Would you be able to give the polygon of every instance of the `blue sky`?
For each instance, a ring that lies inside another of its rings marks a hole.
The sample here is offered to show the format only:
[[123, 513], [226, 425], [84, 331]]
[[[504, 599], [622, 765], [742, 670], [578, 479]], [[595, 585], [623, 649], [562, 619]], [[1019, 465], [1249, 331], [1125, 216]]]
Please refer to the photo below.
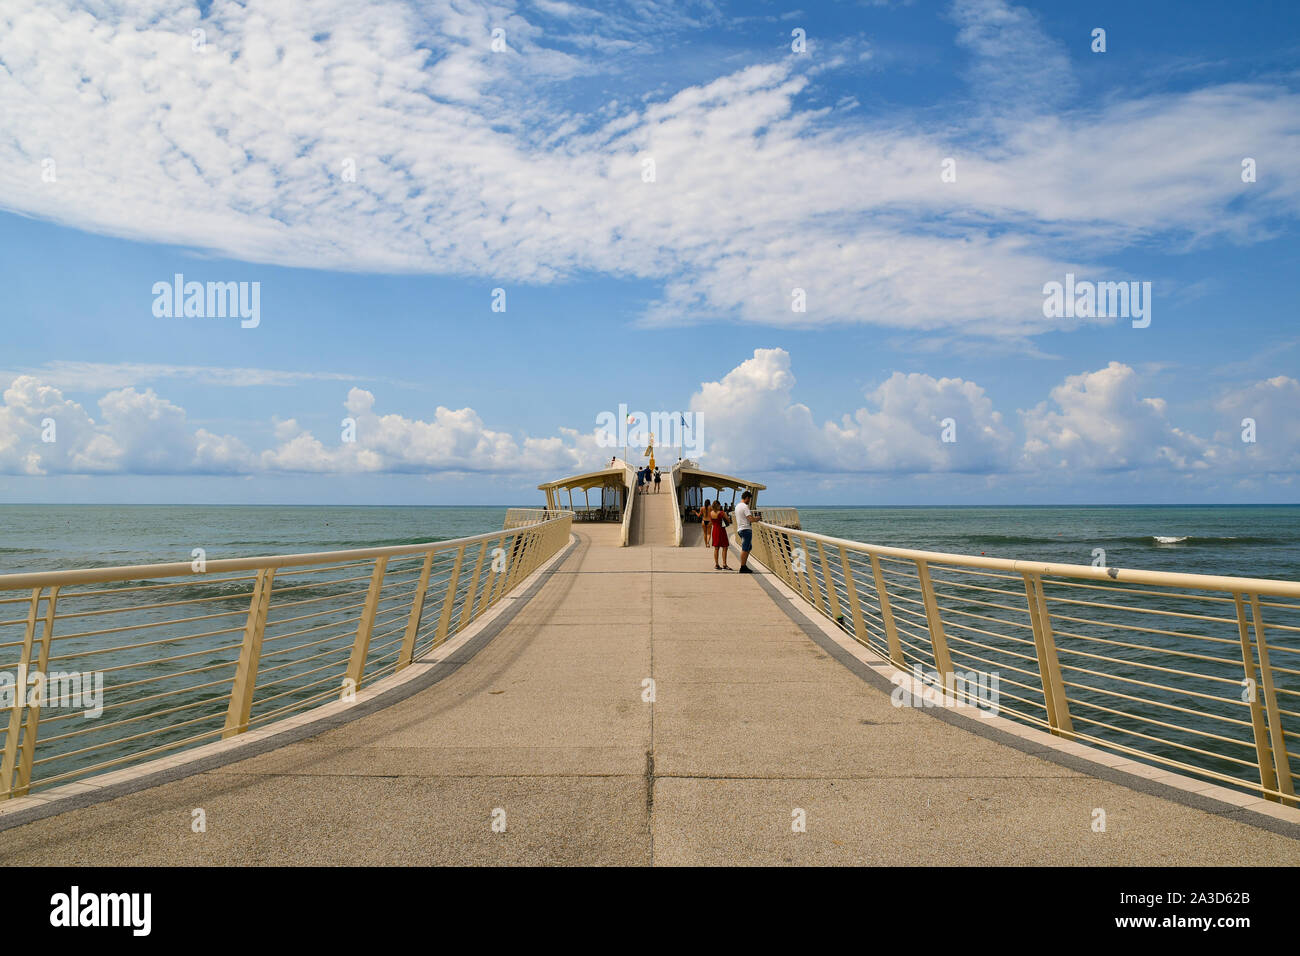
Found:
[[[435, 503], [534, 502], [537, 483], [609, 457], [593, 431], [598, 414], [619, 408], [694, 411], [702, 417], [702, 463], [767, 482], [772, 503], [1300, 502], [1300, 342], [1296, 229], [1300, 203], [1300, 13], [1287, 4], [1019, 4], [999, 2], [766, 4], [184, 3], [156, 0], [125, 11], [61, 2], [14, 6], [0, 26], [0, 272], [5, 346], [0, 356], [0, 501]], [[1127, 316], [1045, 317], [1043, 287], [1069, 273], [1084, 281], [1151, 283], [1151, 325], [1136, 329]], [[180, 272], [190, 281], [259, 283], [261, 320], [154, 315], [154, 286]], [[342, 418], [356, 420], [356, 442], [341, 441]], [[492, 311], [493, 289], [505, 289], [506, 311]]]

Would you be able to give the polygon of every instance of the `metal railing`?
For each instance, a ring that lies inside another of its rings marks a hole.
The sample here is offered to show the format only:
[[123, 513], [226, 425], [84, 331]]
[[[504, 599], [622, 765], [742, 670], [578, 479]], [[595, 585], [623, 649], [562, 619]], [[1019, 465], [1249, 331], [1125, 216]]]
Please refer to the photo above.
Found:
[[1300, 582], [1053, 564], [874, 546], [762, 523], [755, 525], [754, 557], [845, 632], [899, 667], [946, 689], [997, 686], [997, 713], [1073, 740], [1296, 806], [1295, 761], [1300, 753]]
[[333, 699], [351, 700], [360, 687], [406, 668], [483, 614], [568, 541], [573, 516], [567, 513], [492, 533], [434, 543], [316, 553], [0, 576], [0, 695], [8, 694], [0, 711], [0, 800], [239, 734]]
[[797, 530], [801, 528], [800, 518], [797, 509], [792, 507], [763, 507], [758, 509], [762, 516], [762, 521], [770, 525]]
[[566, 509], [531, 508], [515, 507], [507, 508], [503, 526], [504, 530], [509, 530], [565, 516], [574, 516], [576, 512]]

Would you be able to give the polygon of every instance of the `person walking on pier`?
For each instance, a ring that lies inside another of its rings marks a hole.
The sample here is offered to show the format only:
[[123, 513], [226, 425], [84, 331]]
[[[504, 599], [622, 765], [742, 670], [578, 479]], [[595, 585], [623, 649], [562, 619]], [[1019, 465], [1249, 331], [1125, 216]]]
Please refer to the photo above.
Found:
[[660, 489], [661, 475], [660, 469], [656, 468], [654, 471], [653, 482], [654, 480], [654, 489], [655, 493], [659, 493]]
[[711, 543], [711, 519], [712, 501], [706, 499], [700, 511], [700, 515], [702, 532], [702, 542], [707, 548]]
[[741, 502], [735, 509], [736, 526], [741, 548], [741, 556], [738, 573], [754, 573], [746, 566], [752, 547], [751, 511], [749, 504], [753, 494], [747, 490], [741, 494]]
[[[731, 570], [727, 562], [729, 543], [727, 527], [730, 522], [730, 517], [719, 501], [715, 503], [712, 512], [712, 542], [714, 550], [715, 564], [715, 570]], [[718, 554], [721, 549], [722, 564], [718, 565]]]

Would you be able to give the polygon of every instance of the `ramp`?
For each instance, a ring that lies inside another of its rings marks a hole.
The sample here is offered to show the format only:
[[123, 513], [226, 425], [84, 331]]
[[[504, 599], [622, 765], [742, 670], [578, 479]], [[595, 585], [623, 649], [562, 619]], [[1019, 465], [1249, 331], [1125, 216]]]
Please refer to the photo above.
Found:
[[661, 491], [656, 493], [652, 490], [636, 496], [632, 524], [633, 532], [628, 542], [632, 545], [674, 546], [675, 531], [673, 511], [673, 497], [668, 488], [669, 477], [665, 476], [665, 481], [661, 482]]

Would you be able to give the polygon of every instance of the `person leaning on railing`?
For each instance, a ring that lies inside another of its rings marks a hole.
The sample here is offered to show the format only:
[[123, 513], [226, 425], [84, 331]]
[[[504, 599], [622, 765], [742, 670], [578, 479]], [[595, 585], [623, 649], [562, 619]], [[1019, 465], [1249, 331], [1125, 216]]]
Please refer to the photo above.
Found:
[[734, 511], [738, 536], [741, 548], [741, 556], [738, 573], [754, 573], [746, 566], [752, 547], [752, 532], [751, 521], [753, 517], [749, 504], [752, 497], [751, 491], [742, 492], [741, 501]]

